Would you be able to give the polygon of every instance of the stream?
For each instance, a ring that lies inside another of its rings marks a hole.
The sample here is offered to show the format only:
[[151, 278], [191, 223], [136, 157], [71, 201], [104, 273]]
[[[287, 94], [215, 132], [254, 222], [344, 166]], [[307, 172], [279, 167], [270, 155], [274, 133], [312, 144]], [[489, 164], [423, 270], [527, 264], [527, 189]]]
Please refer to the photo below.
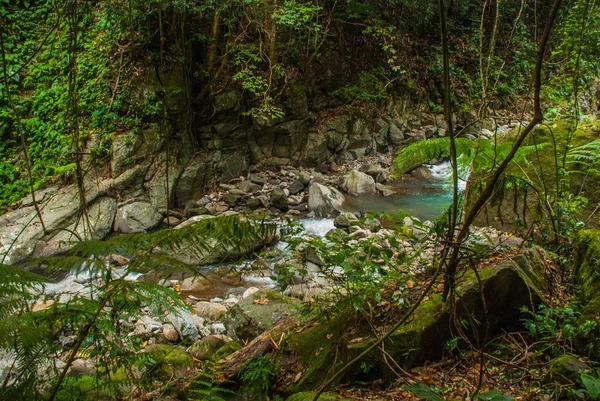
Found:
[[[406, 175], [388, 185], [396, 189], [397, 193], [390, 196], [374, 195], [348, 196], [344, 205], [345, 211], [358, 212], [384, 213], [394, 216], [398, 214], [399, 209], [422, 220], [429, 220], [437, 218], [449, 205], [452, 199], [450, 183], [452, 171], [448, 162], [437, 165], [425, 165], [431, 173], [432, 179], [427, 181]], [[201, 291], [181, 291], [181, 296], [195, 300], [209, 300], [221, 302], [229, 296], [241, 295], [249, 287], [276, 288], [276, 282], [269, 278], [270, 272], [264, 270], [248, 269], [256, 260], [252, 259], [233, 264], [198, 266], [198, 272], [211, 283]], [[72, 273], [57, 283], [47, 285], [45, 292], [49, 294], [67, 293], [85, 295], [86, 287], [84, 283], [94, 279], [88, 272], [82, 271], [76, 275]], [[335, 228], [333, 218], [302, 218], [297, 221], [303, 228], [303, 233], [324, 238], [326, 233]], [[141, 276], [137, 273], [130, 273], [125, 279], [136, 280]], [[280, 241], [275, 247], [285, 251], [287, 243]], [[249, 272], [241, 276], [235, 273], [239, 271]], [[123, 274], [124, 269], [120, 268], [115, 274]], [[460, 190], [464, 189], [464, 182], [460, 181]]]

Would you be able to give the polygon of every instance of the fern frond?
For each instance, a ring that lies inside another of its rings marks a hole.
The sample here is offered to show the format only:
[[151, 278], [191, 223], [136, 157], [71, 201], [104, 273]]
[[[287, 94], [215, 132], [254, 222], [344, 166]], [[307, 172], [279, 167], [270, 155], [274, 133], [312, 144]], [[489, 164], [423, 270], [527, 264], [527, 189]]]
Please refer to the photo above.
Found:
[[[413, 143], [402, 149], [397, 153], [393, 161], [394, 175], [399, 176], [423, 164], [435, 159], [446, 158], [450, 156], [450, 137], [444, 137], [442, 138], [433, 138]], [[469, 154], [473, 149], [475, 142], [465, 138], [456, 138], [457, 155]]]

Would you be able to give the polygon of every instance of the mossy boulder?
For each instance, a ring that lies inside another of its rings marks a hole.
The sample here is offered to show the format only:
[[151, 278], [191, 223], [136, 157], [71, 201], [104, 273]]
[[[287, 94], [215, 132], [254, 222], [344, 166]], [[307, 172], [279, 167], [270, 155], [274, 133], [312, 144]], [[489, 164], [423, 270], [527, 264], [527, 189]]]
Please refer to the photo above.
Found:
[[223, 337], [211, 335], [203, 338], [195, 342], [187, 351], [191, 355], [197, 359], [202, 360], [208, 360], [212, 358], [220, 348], [221, 348], [227, 343]]
[[149, 346], [145, 351], [150, 354], [156, 362], [155, 366], [152, 370], [152, 374], [159, 379], [169, 379], [174, 376], [183, 376], [185, 369], [191, 367], [193, 363], [192, 357], [183, 349], [171, 345], [163, 344], [156, 344]]
[[555, 382], [567, 385], [572, 384], [581, 384], [581, 379], [580, 374], [588, 370], [589, 366], [574, 356], [568, 354], [559, 357], [552, 361], [548, 370], [546, 381], [551, 382]]
[[[340, 315], [330, 321], [292, 335], [286, 341], [286, 352], [296, 357], [301, 377], [289, 391], [296, 392], [310, 390], [318, 387], [341, 366], [366, 350], [375, 342], [376, 338], [360, 333], [349, 335], [355, 326], [355, 320], [350, 313]], [[542, 282], [537, 271], [537, 264], [524, 254], [482, 270], [479, 275], [486, 300], [490, 334], [518, 328], [523, 317], [520, 310], [522, 306], [533, 307], [543, 302], [538, 287]], [[394, 360], [406, 369], [441, 358], [447, 341], [452, 337], [450, 316], [447, 303], [442, 302], [440, 293], [432, 295], [418, 307], [410, 321], [402, 326], [385, 341], [384, 349]], [[466, 320], [470, 326], [466, 333], [472, 337], [485, 335], [485, 312], [477, 279], [474, 274], [465, 274], [458, 284], [456, 302], [459, 320]], [[382, 357], [382, 352], [378, 349], [363, 357], [362, 362], [371, 368], [367, 374], [356, 365], [347, 372], [345, 380], [367, 380], [379, 378], [391, 381], [393, 377]]]
[[[302, 392], [291, 395], [285, 401], [312, 401], [316, 393], [314, 392]], [[348, 399], [342, 398], [336, 393], [326, 392], [319, 395], [318, 401], [344, 401]]]
[[296, 315], [299, 310], [300, 302], [292, 298], [286, 296], [274, 290], [269, 290], [263, 289], [243, 299], [230, 309], [223, 318], [223, 322], [227, 328], [229, 336], [243, 340], [252, 340], [263, 332], [273, 327], [277, 321], [287, 316]]

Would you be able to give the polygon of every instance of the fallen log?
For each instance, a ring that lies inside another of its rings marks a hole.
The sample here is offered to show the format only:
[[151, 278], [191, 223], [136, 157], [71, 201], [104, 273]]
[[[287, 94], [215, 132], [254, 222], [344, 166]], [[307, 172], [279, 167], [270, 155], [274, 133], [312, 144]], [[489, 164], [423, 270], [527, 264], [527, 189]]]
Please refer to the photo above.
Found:
[[226, 358], [222, 359], [217, 362], [217, 371], [226, 379], [233, 376], [238, 373], [241, 369], [248, 361], [273, 348], [278, 348], [281, 337], [286, 333], [299, 325], [298, 320], [291, 316], [287, 316], [278, 321], [273, 328], [264, 332], [246, 345]]

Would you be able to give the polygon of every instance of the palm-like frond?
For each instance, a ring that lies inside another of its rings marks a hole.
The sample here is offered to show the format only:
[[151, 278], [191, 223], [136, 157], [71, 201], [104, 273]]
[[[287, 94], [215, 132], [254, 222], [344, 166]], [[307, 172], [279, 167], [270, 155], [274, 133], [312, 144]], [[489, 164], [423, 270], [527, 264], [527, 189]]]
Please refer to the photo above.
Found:
[[566, 159], [568, 163], [575, 164], [579, 164], [586, 168], [591, 168], [600, 164], [600, 138], [593, 141], [571, 149], [568, 151]]
[[[393, 161], [394, 175], [399, 176], [423, 164], [428, 163], [432, 160], [450, 157], [450, 137], [444, 137], [442, 138], [434, 138], [416, 142], [400, 150], [396, 155]], [[455, 142], [458, 156], [470, 153], [475, 145], [474, 141], [464, 138], [456, 138]]]

